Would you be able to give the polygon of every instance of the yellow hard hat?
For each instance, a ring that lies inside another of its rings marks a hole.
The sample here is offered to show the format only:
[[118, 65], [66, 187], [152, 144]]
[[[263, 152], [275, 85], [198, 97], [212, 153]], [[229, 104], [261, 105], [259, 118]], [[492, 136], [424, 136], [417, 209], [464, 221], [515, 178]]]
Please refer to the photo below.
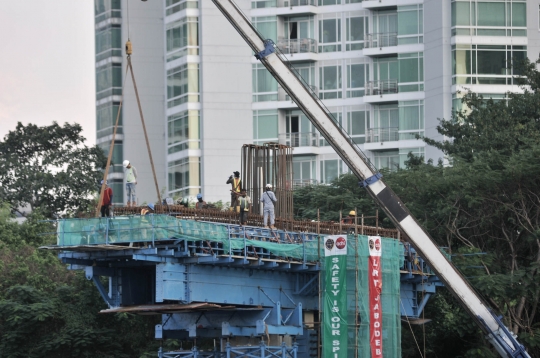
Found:
[[349, 212], [349, 216], [356, 216], [356, 212], [353, 210]]

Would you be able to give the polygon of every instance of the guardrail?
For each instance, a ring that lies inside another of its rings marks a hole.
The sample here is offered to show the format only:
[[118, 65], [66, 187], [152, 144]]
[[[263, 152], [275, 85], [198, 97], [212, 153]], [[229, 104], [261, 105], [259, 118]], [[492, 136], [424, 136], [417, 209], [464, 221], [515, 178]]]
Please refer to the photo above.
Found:
[[390, 80], [369, 81], [365, 83], [365, 89], [366, 95], [374, 95], [391, 94], [398, 93], [398, 81], [395, 79], [388, 79]]
[[301, 147], [310, 146], [319, 147], [319, 134], [312, 132], [301, 132], [299, 133], [285, 133], [279, 134], [279, 143], [284, 144], [291, 147]]
[[399, 128], [395, 127], [384, 127], [382, 128], [373, 128], [369, 129], [366, 138], [366, 142], [371, 143], [378, 142], [399, 141], [399, 134], [398, 132]]
[[375, 48], [380, 47], [378, 48], [393, 46], [397, 46], [397, 33], [373, 33], [366, 35], [365, 46], [367, 48]]
[[303, 53], [307, 53], [311, 52], [316, 54], [318, 50], [318, 44], [317, 40], [309, 38], [301, 38], [299, 39], [278, 39], [276, 46], [280, 49], [282, 53], [286, 54]]

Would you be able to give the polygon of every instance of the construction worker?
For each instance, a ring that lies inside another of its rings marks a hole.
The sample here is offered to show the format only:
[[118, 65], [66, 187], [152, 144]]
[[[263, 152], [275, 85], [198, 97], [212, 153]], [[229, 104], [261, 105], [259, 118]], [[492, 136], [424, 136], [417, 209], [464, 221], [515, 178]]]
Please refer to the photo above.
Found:
[[240, 194], [242, 185], [240, 177], [240, 172], [236, 171], [232, 173], [234, 174], [234, 178], [232, 174], [229, 178], [226, 183], [227, 184], [231, 184], [231, 200], [230, 207], [233, 208], [237, 206], [237, 198]]
[[[108, 187], [108, 184], [106, 180], [105, 182], [105, 188], [102, 199], [101, 206], [101, 216], [103, 217], [107, 217], [111, 216], [110, 213], [110, 208], [112, 204], [113, 193], [112, 188]], [[101, 180], [101, 185], [103, 185], [105, 181]]]
[[275, 229], [274, 222], [275, 224], [274, 204], [278, 201], [275, 195], [272, 191], [272, 184], [266, 184], [265, 191], [262, 196], [260, 200], [263, 204], [263, 223], [265, 228], [268, 228], [267, 224], [268, 220], [268, 216], [270, 219], [270, 228]]
[[201, 193], [198, 193], [197, 196], [197, 200], [198, 200], [195, 205], [195, 209], [201, 209], [205, 208], [207, 204], [203, 199], [203, 197]]
[[249, 212], [250, 212], [251, 206], [251, 200], [249, 196], [247, 196], [246, 190], [242, 188], [240, 195], [238, 199], [239, 203], [239, 217], [240, 225], [245, 225], [247, 221], [247, 217]]
[[352, 209], [349, 213], [349, 214], [347, 217], [343, 218], [342, 223], [345, 224], [355, 224], [356, 214], [357, 213], [353, 210]]
[[131, 165], [130, 160], [123, 160], [123, 167], [125, 168], [124, 172], [124, 176], [126, 179], [126, 185], [127, 203], [127, 207], [136, 206], [136, 195], [137, 175], [137, 171], [135, 167]]
[[155, 210], [155, 207], [153, 203], [149, 203], [148, 205], [141, 210], [141, 214], [142, 216], [146, 215], [153, 214]]

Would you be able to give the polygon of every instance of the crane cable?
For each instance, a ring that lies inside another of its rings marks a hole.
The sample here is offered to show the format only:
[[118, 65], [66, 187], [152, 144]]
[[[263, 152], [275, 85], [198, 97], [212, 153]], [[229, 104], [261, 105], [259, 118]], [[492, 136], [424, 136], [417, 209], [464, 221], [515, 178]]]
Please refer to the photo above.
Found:
[[161, 203], [161, 196], [159, 190], [156, 173], [146, 128], [141, 104], [131, 61], [132, 49], [132, 45], [129, 37], [125, 47], [127, 56], [127, 61], [126, 72], [122, 88], [122, 92], [112, 138], [109, 153], [102, 183], [99, 197], [95, 212], [95, 217], [99, 217], [101, 205], [106, 184], [106, 180], [109, 170], [114, 146], [115, 138], [119, 122], [120, 115], [123, 102], [123, 92], [126, 83], [128, 71], [129, 70], [133, 81], [134, 89], [143, 129], [152, 170], [155, 185], [158, 199], [158, 202]]

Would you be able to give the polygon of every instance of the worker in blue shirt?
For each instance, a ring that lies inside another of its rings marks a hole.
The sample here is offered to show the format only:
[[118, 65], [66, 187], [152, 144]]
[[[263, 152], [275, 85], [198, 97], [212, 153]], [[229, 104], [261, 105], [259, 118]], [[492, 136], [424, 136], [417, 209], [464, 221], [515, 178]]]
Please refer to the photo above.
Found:
[[270, 228], [275, 229], [274, 222], [275, 224], [274, 204], [278, 201], [275, 195], [272, 191], [272, 184], [267, 184], [264, 192], [260, 200], [263, 204], [264, 209], [263, 210], [263, 221], [265, 228], [268, 228], [267, 221], [268, 223], [268, 217], [270, 217]]

